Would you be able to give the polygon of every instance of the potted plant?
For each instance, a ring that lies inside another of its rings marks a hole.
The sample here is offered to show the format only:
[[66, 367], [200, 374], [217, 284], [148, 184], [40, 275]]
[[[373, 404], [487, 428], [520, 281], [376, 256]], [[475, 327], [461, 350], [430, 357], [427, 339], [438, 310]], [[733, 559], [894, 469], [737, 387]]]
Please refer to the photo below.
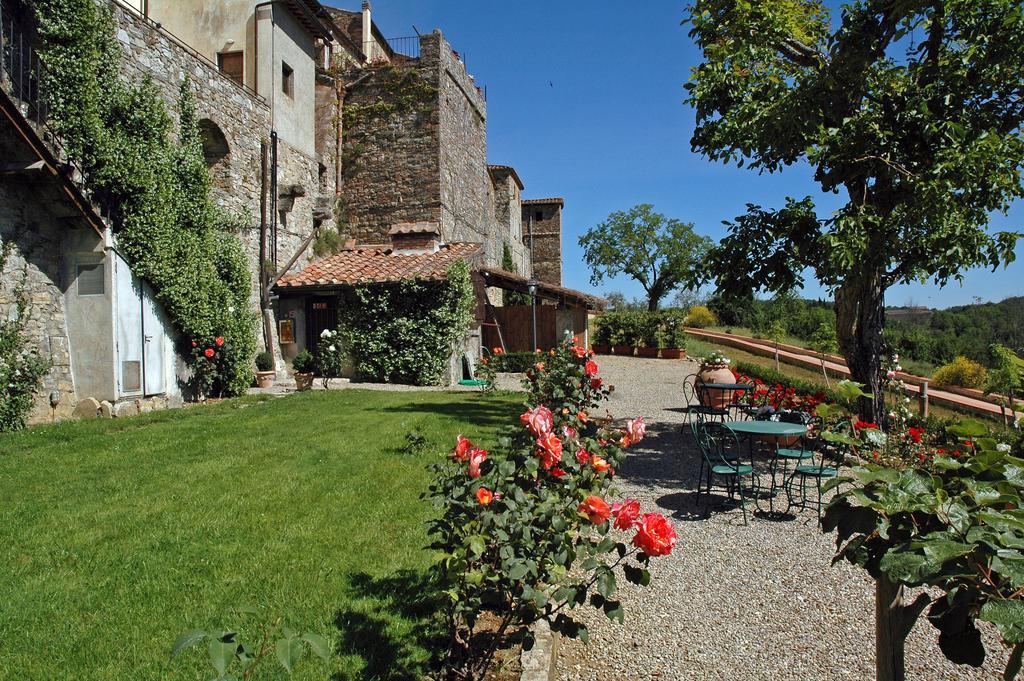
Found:
[[312, 386], [314, 376], [315, 364], [314, 356], [307, 350], [303, 350], [293, 359], [292, 364], [296, 385], [296, 391], [302, 391], [309, 390]]
[[652, 358], [657, 358], [659, 351], [658, 339], [660, 323], [660, 315], [655, 312], [642, 313], [637, 315], [637, 325], [635, 341], [637, 355], [641, 357]]
[[[718, 351], [714, 351], [708, 356], [701, 360], [698, 380], [704, 383], [725, 383], [730, 384], [735, 383], [735, 378], [729, 367], [731, 360]], [[728, 405], [730, 397], [730, 391], [707, 391], [711, 404], [703, 405], [715, 408], [722, 408]]]
[[267, 389], [272, 387], [276, 373], [274, 370], [274, 360], [272, 355], [269, 351], [265, 351], [258, 354], [255, 359], [256, 371], [256, 378], [257, 386], [262, 389]]
[[634, 347], [631, 343], [630, 320], [627, 318], [626, 313], [616, 315], [611, 324], [610, 336], [610, 340], [614, 354], [630, 356], [634, 355]]
[[665, 318], [661, 336], [661, 357], [664, 359], [679, 359], [685, 357], [685, 346], [686, 340], [682, 320], [678, 315], [668, 313]]
[[613, 318], [608, 314], [598, 317], [595, 323], [594, 339], [591, 348], [595, 354], [609, 354], [611, 351], [611, 325]]

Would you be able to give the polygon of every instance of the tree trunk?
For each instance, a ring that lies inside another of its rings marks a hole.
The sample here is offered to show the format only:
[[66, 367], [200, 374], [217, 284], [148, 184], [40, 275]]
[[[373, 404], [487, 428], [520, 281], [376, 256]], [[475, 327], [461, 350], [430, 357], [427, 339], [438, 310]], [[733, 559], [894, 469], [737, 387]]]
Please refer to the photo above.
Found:
[[912, 603], [905, 600], [905, 587], [889, 580], [885, 575], [881, 575], [876, 581], [875, 613], [876, 617], [876, 681], [905, 681], [905, 640], [923, 610], [930, 604], [931, 600], [926, 593], [922, 593]]
[[847, 363], [853, 380], [863, 385], [865, 391], [871, 394], [872, 398], [861, 398], [859, 405], [859, 414], [862, 419], [883, 425], [885, 415], [881, 360], [884, 344], [883, 334], [885, 322], [883, 272], [869, 270], [846, 279], [836, 292], [836, 326], [840, 350]]
[[779, 347], [779, 343], [776, 341], [774, 346], [775, 366], [776, 372], [780, 371]]

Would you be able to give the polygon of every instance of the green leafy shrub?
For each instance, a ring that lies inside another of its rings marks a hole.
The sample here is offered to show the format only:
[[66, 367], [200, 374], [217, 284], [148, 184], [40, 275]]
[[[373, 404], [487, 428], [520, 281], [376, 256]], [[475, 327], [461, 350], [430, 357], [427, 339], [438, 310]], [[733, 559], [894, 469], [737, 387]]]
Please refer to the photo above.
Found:
[[[24, 329], [29, 317], [29, 301], [22, 281], [13, 292], [13, 314], [0, 315], [0, 388], [0, 432], [20, 429], [25, 426], [27, 417], [32, 408], [34, 396], [42, 379], [52, 365], [41, 356], [36, 348], [30, 346]], [[8, 243], [0, 251], [0, 282], [6, 281], [5, 269], [13, 246]]]
[[593, 345], [601, 345], [608, 346], [612, 345], [612, 325], [614, 320], [613, 313], [608, 312], [598, 316], [595, 322], [593, 341]]
[[182, 83], [177, 131], [156, 86], [148, 78], [136, 87], [119, 79], [118, 68], [122, 55], [116, 39], [110, 7], [87, 0], [41, 0], [31, 3], [39, 22], [43, 58], [47, 65], [44, 77], [50, 121], [72, 158], [80, 165], [90, 192], [113, 218], [116, 243], [136, 275], [148, 281], [186, 345], [179, 349], [188, 358], [188, 339], [225, 338], [227, 349], [219, 356], [216, 381], [198, 378], [198, 384], [218, 384], [225, 395], [242, 394], [252, 384], [256, 316], [250, 308], [251, 275], [245, 253], [236, 235], [239, 220], [218, 208], [211, 198], [211, 179], [205, 163], [192, 88], [187, 79]]
[[938, 385], [956, 386], [979, 389], [984, 388], [987, 382], [988, 374], [987, 369], [980, 363], [962, 356], [958, 356], [951, 362], [936, 369], [932, 377], [933, 381]]
[[643, 311], [636, 313], [636, 327], [635, 336], [633, 339], [633, 345], [640, 347], [655, 348], [659, 346], [658, 342], [661, 330], [662, 320], [661, 314], [657, 312]]
[[303, 350], [296, 355], [292, 362], [292, 366], [295, 373], [302, 374], [310, 374], [315, 372], [316, 368], [316, 361], [312, 353], [307, 350]]
[[664, 348], [681, 349], [686, 349], [686, 335], [684, 329], [685, 315], [681, 310], [675, 309], [668, 309], [663, 312], [662, 317], [662, 325], [659, 345]]
[[[529, 407], [521, 417], [522, 427], [487, 451], [459, 435], [451, 457], [433, 467], [436, 478], [429, 495], [441, 513], [430, 525], [431, 548], [441, 553], [435, 569], [449, 600], [445, 619], [450, 626], [446, 678], [484, 679], [496, 648], [505, 637], [542, 618], [563, 635], [588, 641], [588, 629], [568, 613], [570, 609], [588, 603], [621, 624], [625, 614], [618, 596], [616, 569], [620, 566], [627, 581], [646, 586], [651, 580], [646, 568], [651, 558], [671, 552], [677, 534], [665, 517], [652, 513], [641, 515], [639, 502], [627, 499], [616, 505], [608, 504], [615, 468], [621, 464], [627, 447], [643, 439], [645, 428], [642, 417], [628, 421], [624, 429], [592, 421], [588, 415], [610, 392], [597, 375], [598, 369], [589, 352], [567, 340], [529, 372]], [[492, 646], [478, 644], [493, 634], [477, 627], [484, 612], [493, 612], [498, 620]], [[632, 539], [622, 535], [634, 531]]]
[[500, 372], [523, 373], [533, 368], [536, 363], [542, 357], [538, 353], [532, 352], [505, 352], [501, 353], [495, 353], [489, 358], [489, 363], [495, 371]]
[[272, 354], [266, 350], [256, 355], [255, 360], [256, 370], [262, 372], [274, 371], [274, 360]]
[[685, 322], [687, 326], [695, 328], [705, 328], [717, 324], [717, 319], [713, 312], [706, 306], [695, 306], [689, 310]]
[[338, 378], [342, 376], [344, 365], [345, 354], [343, 350], [341, 333], [336, 330], [325, 329], [322, 333], [318, 342], [316, 360], [316, 373], [323, 381], [324, 388], [327, 389], [331, 378]]
[[412, 280], [395, 283], [356, 286], [347, 292], [341, 308], [341, 329], [347, 351], [360, 375], [374, 380], [422, 385], [437, 384], [443, 380], [450, 356], [465, 335], [472, 318], [473, 294], [468, 265], [462, 260], [451, 266], [445, 281]]

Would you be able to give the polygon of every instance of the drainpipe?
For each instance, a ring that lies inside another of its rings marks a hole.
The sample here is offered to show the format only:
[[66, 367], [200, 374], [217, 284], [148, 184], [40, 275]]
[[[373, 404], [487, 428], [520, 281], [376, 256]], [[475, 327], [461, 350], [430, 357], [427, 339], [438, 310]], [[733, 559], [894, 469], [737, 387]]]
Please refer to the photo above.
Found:
[[362, 4], [362, 35], [363, 51], [368, 64], [372, 62], [373, 43], [372, 36], [372, 25], [371, 6], [369, 0], [365, 0]]

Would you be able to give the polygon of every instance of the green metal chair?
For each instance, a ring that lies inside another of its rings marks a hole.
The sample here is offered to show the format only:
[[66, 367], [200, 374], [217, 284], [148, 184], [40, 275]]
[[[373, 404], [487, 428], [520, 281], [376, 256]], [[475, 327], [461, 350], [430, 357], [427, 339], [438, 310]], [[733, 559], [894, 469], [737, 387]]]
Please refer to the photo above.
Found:
[[702, 456], [702, 467], [698, 478], [697, 499], [699, 503], [704, 481], [704, 470], [707, 470], [706, 485], [705, 513], [709, 512], [711, 491], [716, 477], [725, 479], [724, 486], [731, 500], [738, 493], [745, 526], [747, 522], [747, 516], [745, 498], [743, 490], [743, 478], [753, 478], [754, 468], [750, 465], [740, 463], [740, 443], [734, 432], [718, 423], [708, 420], [696, 419], [690, 423], [694, 436]]
[[[805, 509], [811, 507], [811, 500], [808, 495], [807, 484], [812, 481], [816, 492], [816, 497], [813, 501], [819, 524], [821, 520], [821, 512], [823, 500], [822, 487], [825, 482], [838, 476], [838, 466], [830, 457], [830, 448], [823, 446], [822, 441], [818, 440], [816, 444], [817, 451], [812, 451], [812, 457], [796, 465], [788, 483], [787, 493], [790, 503], [790, 508], [796, 508]], [[799, 481], [799, 488], [800, 492], [799, 501], [794, 500], [794, 488]]]
[[784, 485], [790, 465], [797, 466], [813, 462], [815, 450], [820, 446], [819, 435], [821, 428], [821, 419], [813, 417], [808, 425], [808, 433], [798, 439], [799, 441], [790, 446], [780, 447], [776, 441], [775, 459], [772, 480], [772, 492], [774, 493], [777, 488], [775, 481], [775, 471], [781, 464], [782, 470], [782, 477]]

